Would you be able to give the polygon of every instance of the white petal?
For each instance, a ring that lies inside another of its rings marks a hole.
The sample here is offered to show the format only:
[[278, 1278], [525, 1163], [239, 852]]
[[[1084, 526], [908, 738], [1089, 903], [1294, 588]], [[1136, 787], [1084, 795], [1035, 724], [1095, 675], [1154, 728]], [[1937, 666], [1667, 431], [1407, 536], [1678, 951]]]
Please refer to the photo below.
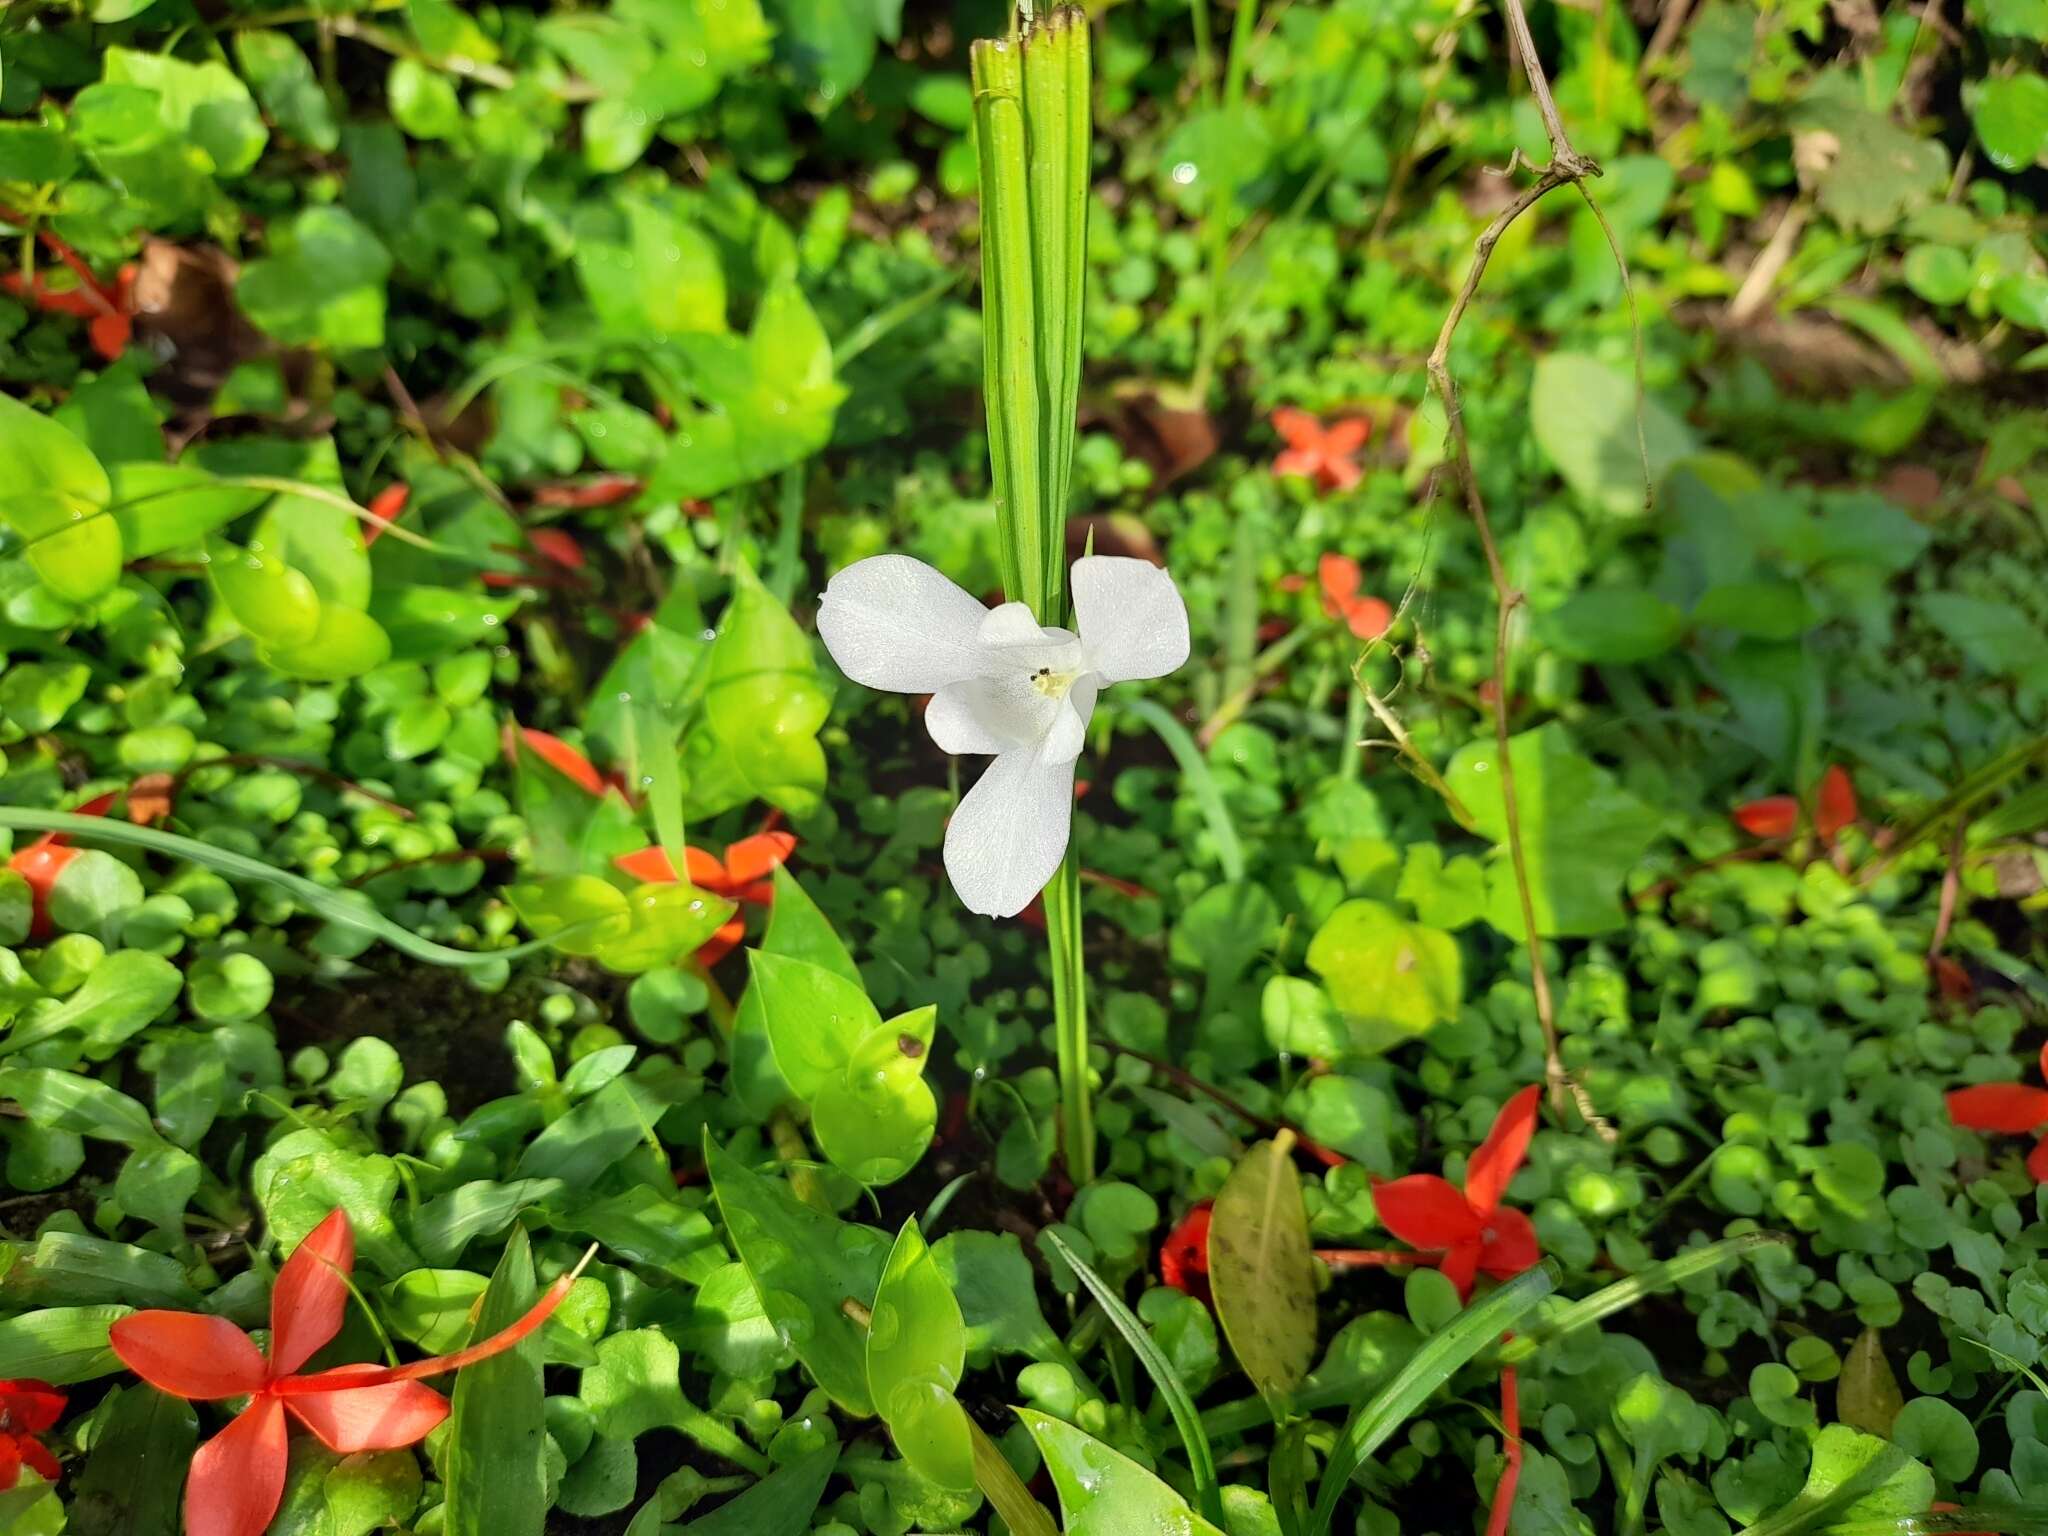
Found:
[[1189, 623], [1184, 602], [1168, 572], [1146, 561], [1127, 557], [1089, 556], [1076, 561], [1071, 570], [1072, 597], [1081, 636], [1095, 668], [1107, 683], [1165, 676], [1184, 664], [1190, 653]]
[[925, 725], [934, 742], [946, 753], [957, 755], [997, 754], [1020, 743], [998, 702], [989, 698], [990, 686], [984, 679], [970, 679], [948, 685], [934, 694], [925, 710]]
[[1086, 728], [1092, 716], [1100, 686], [1092, 674], [1076, 680], [1047, 733], [1041, 749], [1042, 755], [1047, 762], [1070, 762], [1077, 758], [1084, 746]]
[[983, 646], [977, 636], [989, 612], [984, 605], [929, 565], [902, 555], [880, 555], [856, 562], [831, 577], [819, 608], [817, 628], [834, 660], [849, 678], [872, 688], [911, 693], [933, 692], [982, 670]]
[[[1072, 760], [1081, 749], [1083, 731], [1097, 691], [1091, 678], [1077, 679], [1066, 698], [1050, 697], [1034, 684], [1032, 673], [1021, 664], [949, 685], [934, 695], [925, 715], [926, 727], [941, 750], [955, 754], [991, 754], [1021, 749], [1043, 749], [1051, 760]], [[1076, 712], [1085, 697], [1085, 712]]]
[[996, 646], [1044, 643], [1048, 633], [1037, 622], [1028, 605], [1021, 602], [1006, 602], [985, 613], [977, 636], [985, 645]]
[[1049, 762], [1035, 750], [1016, 750], [998, 755], [959, 805], [948, 824], [944, 847], [944, 863], [957, 895], [970, 910], [986, 916], [1009, 917], [1021, 911], [1055, 874], [1067, 847], [1073, 808], [1073, 761]]

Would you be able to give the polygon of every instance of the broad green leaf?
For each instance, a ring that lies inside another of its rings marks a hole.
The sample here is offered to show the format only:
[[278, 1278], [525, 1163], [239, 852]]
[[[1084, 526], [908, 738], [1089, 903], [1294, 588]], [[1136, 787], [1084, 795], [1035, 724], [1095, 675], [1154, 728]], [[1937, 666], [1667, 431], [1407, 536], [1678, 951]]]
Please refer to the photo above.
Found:
[[264, 658], [282, 673], [312, 681], [343, 681], [382, 666], [390, 657], [392, 648], [388, 634], [374, 618], [358, 610], [330, 603], [323, 605], [313, 635], [302, 644], [267, 647]]
[[1536, 629], [1543, 644], [1574, 660], [1592, 663], [1625, 663], [1645, 661], [1671, 649], [1683, 631], [1683, 618], [1674, 606], [1651, 593], [1634, 588], [1597, 588], [1577, 593], [1559, 606], [1541, 615]]
[[858, 1047], [881, 1027], [883, 1021], [860, 983], [822, 965], [784, 955], [764, 946], [748, 955], [752, 979], [748, 995], [757, 996], [779, 1073], [800, 1099], [813, 1100], [832, 1082], [843, 1079]]
[[1215, 1200], [1208, 1242], [1210, 1280], [1216, 1310], [1237, 1360], [1254, 1385], [1278, 1407], [1300, 1385], [1313, 1362], [1317, 1328], [1314, 1265], [1299, 1180], [1290, 1158], [1291, 1136], [1254, 1143], [1232, 1171]]
[[975, 1487], [973, 1450], [966, 1413], [953, 1394], [964, 1371], [966, 1331], [959, 1304], [929, 1251], [914, 1217], [904, 1223], [888, 1258], [876, 1293], [866, 1343], [866, 1363], [871, 1397], [904, 1460], [943, 1489], [964, 1492]]
[[410, 1222], [413, 1240], [430, 1264], [453, 1263], [472, 1240], [502, 1233], [523, 1210], [556, 1198], [565, 1188], [558, 1179], [480, 1180], [465, 1183], [424, 1203]]
[[689, 777], [688, 813], [699, 820], [758, 798], [801, 818], [812, 814], [821, 802], [827, 766], [816, 736], [829, 710], [830, 696], [816, 672], [811, 641], [744, 563], [735, 572], [734, 591], [708, 658], [704, 708], [684, 740], [684, 764]]
[[383, 1290], [383, 1320], [395, 1332], [432, 1354], [451, 1352], [469, 1341], [477, 1302], [489, 1285], [489, 1277], [473, 1271], [445, 1269], [417, 1269], [400, 1276]]
[[198, 1416], [192, 1404], [138, 1383], [113, 1389], [100, 1411], [90, 1453], [71, 1483], [69, 1532], [74, 1536], [175, 1536], [181, 1528], [180, 1494], [187, 1465], [197, 1442]]
[[[1619, 887], [1657, 834], [1661, 818], [1577, 749], [1562, 726], [1554, 724], [1512, 738], [1509, 746], [1537, 930], [1548, 936], [1587, 936], [1622, 926]], [[1489, 922], [1512, 938], [1522, 936], [1519, 902], [1507, 847], [1505, 809], [1493, 741], [1471, 742], [1455, 755], [1445, 774], [1447, 783], [1473, 813], [1479, 831], [1497, 842], [1489, 873]]]
[[382, 1275], [395, 1275], [420, 1267], [420, 1259], [398, 1232], [391, 1215], [400, 1206], [398, 1169], [390, 1157], [351, 1150], [322, 1130], [309, 1127], [290, 1132], [271, 1144], [250, 1166], [249, 1187], [264, 1211], [270, 1235], [289, 1253], [337, 1206], [345, 1211], [354, 1231], [359, 1260]]
[[2026, 171], [2048, 156], [2048, 77], [2032, 69], [1988, 77], [1977, 87], [1971, 113], [1977, 137], [1990, 160], [2002, 170], [2014, 173]]
[[609, 206], [588, 202], [579, 209], [575, 234], [575, 264], [584, 292], [601, 324], [609, 333], [638, 340], [696, 332], [723, 332], [727, 329], [725, 276], [716, 247], [700, 229], [671, 204], [639, 196], [623, 196]]
[[932, 1044], [936, 1007], [929, 1005], [883, 1023], [857, 1045], [843, 1072], [825, 1085], [811, 1102], [814, 1132], [828, 1159], [859, 1182], [872, 1185], [891, 1183], [907, 1174], [930, 1143], [937, 1121], [937, 1101], [923, 1075]]
[[0, 1070], [0, 1098], [16, 1102], [30, 1121], [47, 1129], [58, 1129], [134, 1147], [153, 1145], [160, 1141], [147, 1109], [135, 1099], [95, 1079], [53, 1068], [13, 1067]]
[[676, 1345], [657, 1327], [623, 1330], [597, 1342], [597, 1363], [582, 1372], [579, 1395], [595, 1416], [597, 1432], [606, 1438], [630, 1441], [651, 1429], [674, 1426], [684, 1416], [685, 1404], [680, 1385], [681, 1358]]
[[236, 292], [237, 303], [256, 325], [285, 345], [320, 345], [343, 349], [375, 348], [385, 341], [386, 282], [392, 258], [373, 232], [337, 206], [315, 206], [302, 210], [290, 224], [272, 227], [270, 254], [244, 267]]
[[625, 916], [629, 926], [624, 933], [613, 936], [607, 927], [590, 951], [594, 958], [607, 969], [619, 974], [636, 975], [694, 953], [737, 911], [734, 901], [702, 891], [682, 881], [639, 884], [625, 894]]
[[154, 94], [161, 123], [171, 134], [199, 149], [213, 173], [228, 177], [239, 176], [254, 167], [268, 140], [268, 132], [249, 90], [226, 64], [215, 61], [193, 64], [170, 56], [112, 47], [103, 56], [105, 82], [143, 87]]
[[839, 1457], [841, 1448], [834, 1442], [797, 1456], [733, 1498], [679, 1528], [678, 1536], [805, 1536]]
[[124, 555], [120, 532], [113, 518], [95, 515], [108, 505], [112, 494], [108, 476], [90, 450], [63, 426], [9, 396], [0, 396], [0, 461], [8, 465], [6, 485], [0, 489], [0, 523], [28, 543], [27, 557], [41, 582], [61, 598], [78, 604], [92, 601], [118, 582]]
[[[441, 1470], [447, 1489], [444, 1526], [447, 1536], [542, 1536], [548, 1507], [544, 1449], [546, 1437], [541, 1343], [532, 1336], [512, 1349], [457, 1373]], [[515, 1226], [477, 1317], [474, 1337], [481, 1339], [515, 1322], [532, 1304], [538, 1292], [525, 1229]]]
[[1032, 1409], [1017, 1409], [1018, 1415], [1039, 1447], [1058, 1494], [1065, 1536], [1157, 1536], [1170, 1532], [1177, 1536], [1221, 1536], [1219, 1529], [1197, 1514], [1169, 1485], [1133, 1461], [1078, 1428]]
[[1642, 515], [1647, 503], [1643, 449], [1647, 444], [1649, 485], [1656, 485], [1670, 466], [1695, 448], [1688, 426], [1652, 398], [1642, 401], [1641, 438], [1638, 433], [1636, 384], [1629, 372], [1583, 354], [1551, 351], [1539, 359], [1530, 393], [1530, 426], [1536, 441], [1563, 479], [1584, 501], [1613, 518]]
[[828, 1395], [849, 1413], [865, 1416], [875, 1411], [867, 1377], [865, 1332], [846, 1316], [842, 1306], [849, 1300], [871, 1307], [890, 1246], [888, 1237], [872, 1228], [842, 1221], [796, 1200], [783, 1183], [757, 1175], [722, 1151], [706, 1134], [705, 1158], [729, 1237], [754, 1282], [767, 1315]]
[[44, 1232], [31, 1251], [7, 1270], [2, 1296], [10, 1307], [89, 1305], [117, 1301], [133, 1305], [178, 1309], [194, 1309], [200, 1301], [176, 1259], [141, 1248], [78, 1234], [54, 1230]]
[[236, 60], [264, 109], [283, 131], [311, 148], [332, 153], [341, 140], [332, 107], [318, 83], [309, 60], [291, 36], [281, 28], [244, 27], [232, 32]]
[[[765, 933], [752, 955], [766, 954], [807, 962], [858, 986], [861, 976], [849, 952], [807, 892], [785, 866], [778, 866], [772, 876], [774, 896]], [[732, 1067], [729, 1083], [754, 1117], [764, 1120], [792, 1094], [778, 1067], [768, 1033], [764, 998], [758, 987], [750, 983], [738, 1004], [731, 1041]]]
[[135, 1310], [127, 1304], [48, 1308], [0, 1321], [0, 1377], [41, 1379], [60, 1386], [85, 1381], [126, 1370], [108, 1344], [111, 1325]]
[[275, 553], [257, 542], [240, 548], [222, 539], [208, 539], [206, 547], [207, 574], [216, 594], [235, 622], [261, 644], [288, 649], [311, 642], [320, 627], [322, 603], [310, 580]]
[[587, 1188], [636, 1144], [652, 1135], [649, 1119], [627, 1079], [615, 1079], [557, 1119], [528, 1144], [516, 1168], [517, 1179], [560, 1179], [572, 1188]]
[[1071, 1356], [1040, 1310], [1036, 1276], [1015, 1233], [964, 1230], [950, 1233], [931, 1245], [931, 1254], [955, 1296], [962, 1312], [969, 1354], [978, 1357], [987, 1353], [1020, 1354], [1035, 1360], [1068, 1362]]
[[1891, 1521], [1926, 1513], [1936, 1491], [1933, 1474], [1900, 1447], [1842, 1424], [1824, 1427], [1812, 1443], [1812, 1457], [1805, 1486], [1789, 1504], [1749, 1527], [1744, 1536], [1785, 1536], [1818, 1525], [1847, 1524], [1854, 1520]]
[[1391, 906], [1357, 898], [1339, 905], [1312, 938], [1305, 958], [1309, 968], [1323, 978], [1329, 996], [1348, 1026], [1347, 1054], [1376, 1054], [1425, 1033], [1454, 1016], [1463, 1000], [1462, 954], [1449, 933], [1404, 920]]
[[100, 1060], [112, 1054], [122, 1042], [151, 1022], [176, 998], [184, 982], [174, 964], [139, 950], [117, 950], [96, 965], [84, 983], [63, 1000], [41, 1000], [29, 1005], [10, 1032], [0, 1039], [0, 1055], [8, 1055], [74, 1030], [81, 1032], [87, 1052]]
[[625, 939], [634, 925], [626, 894], [607, 880], [588, 874], [568, 874], [534, 883], [521, 883], [506, 887], [505, 898], [536, 937], [549, 942], [565, 954], [589, 956], [596, 954], [602, 945]]
[[[133, 462], [109, 466], [113, 520], [120, 531], [126, 558], [140, 558], [200, 543], [206, 536], [265, 503], [270, 492], [220, 484], [216, 476], [195, 465]], [[253, 34], [237, 31], [237, 38]]]

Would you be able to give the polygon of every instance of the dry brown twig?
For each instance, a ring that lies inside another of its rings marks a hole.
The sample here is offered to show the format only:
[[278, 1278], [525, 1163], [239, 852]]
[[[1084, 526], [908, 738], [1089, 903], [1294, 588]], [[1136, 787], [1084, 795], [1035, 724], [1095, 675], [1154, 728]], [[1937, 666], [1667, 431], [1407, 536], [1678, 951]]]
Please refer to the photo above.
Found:
[[[1610, 1141], [1616, 1134], [1562, 1062], [1554, 1001], [1542, 940], [1538, 931], [1510, 752], [1509, 690], [1513, 616], [1524, 596], [1508, 579], [1474, 469], [1470, 441], [1448, 364], [1453, 337], [1477, 291], [1495, 247], [1508, 227], [1549, 193], [1567, 184], [1576, 187], [1603, 227], [1621, 268], [1633, 312], [1633, 292], [1616, 238], [1582, 183], [1602, 173], [1598, 163], [1573, 148], [1558, 112], [1520, 0], [1502, 0], [1510, 40], [1536, 101], [1550, 145], [1550, 158], [1533, 183], [1504, 207], [1477, 239], [1474, 257], [1427, 360], [1427, 374], [1445, 412], [1452, 464], [1463, 486], [1465, 501], [1478, 535], [1497, 601], [1492, 707], [1507, 841], [1530, 956], [1532, 988], [1545, 1045], [1546, 1077], [1554, 1110], [1570, 1102], [1589, 1126]], [[1638, 338], [1638, 387], [1640, 393], [1640, 342]]]

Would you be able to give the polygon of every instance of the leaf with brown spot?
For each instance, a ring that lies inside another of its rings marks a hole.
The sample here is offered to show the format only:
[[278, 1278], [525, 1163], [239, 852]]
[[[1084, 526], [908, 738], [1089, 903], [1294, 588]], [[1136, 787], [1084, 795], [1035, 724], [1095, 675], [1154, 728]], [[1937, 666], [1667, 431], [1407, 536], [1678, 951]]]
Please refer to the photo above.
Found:
[[1285, 1132], [1277, 1139], [1257, 1142], [1237, 1164], [1215, 1200], [1208, 1244], [1210, 1282], [1217, 1313], [1240, 1367], [1280, 1414], [1313, 1361], [1317, 1335], [1315, 1279], [1307, 1219], [1297, 1175], [1288, 1155], [1295, 1137]]
[[1883, 1349], [1881, 1332], [1873, 1327], [1866, 1327], [1849, 1349], [1837, 1385], [1837, 1418], [1841, 1423], [1887, 1439], [1904, 1404], [1903, 1394]]

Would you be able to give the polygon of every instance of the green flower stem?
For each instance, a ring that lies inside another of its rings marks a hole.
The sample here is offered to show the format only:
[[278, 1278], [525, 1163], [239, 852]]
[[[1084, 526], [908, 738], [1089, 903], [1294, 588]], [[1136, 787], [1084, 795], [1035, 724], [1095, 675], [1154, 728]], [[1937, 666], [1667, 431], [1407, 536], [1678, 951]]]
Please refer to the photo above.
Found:
[[[1083, 12], [1063, 8], [1029, 20], [1014, 36], [975, 43], [971, 65], [981, 177], [985, 372], [990, 450], [1005, 596], [1028, 605], [1041, 624], [1059, 625], [1067, 619], [1065, 535], [1079, 392], [1091, 114], [1089, 28]], [[1052, 979], [1065, 1165], [1077, 1184], [1093, 1178], [1096, 1152], [1089, 1065], [1078, 867], [1072, 850], [1044, 894]]]

